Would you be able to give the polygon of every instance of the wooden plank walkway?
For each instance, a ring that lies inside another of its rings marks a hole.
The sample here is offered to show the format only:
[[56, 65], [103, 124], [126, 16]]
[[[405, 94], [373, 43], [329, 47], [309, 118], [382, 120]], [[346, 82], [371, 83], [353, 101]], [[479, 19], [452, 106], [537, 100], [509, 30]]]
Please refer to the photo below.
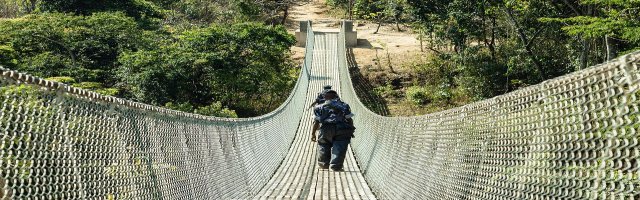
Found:
[[[350, 147], [345, 161], [344, 171], [338, 172], [320, 169], [316, 164], [317, 152], [317, 143], [311, 142], [310, 134], [313, 118], [312, 109], [305, 109], [303, 117], [295, 139], [288, 153], [282, 164], [268, 183], [262, 190], [255, 199], [369, 199], [376, 199], [360, 172]], [[311, 67], [311, 79], [306, 101], [308, 106], [312, 103], [324, 85], [330, 84], [340, 93], [337, 50], [338, 40], [338, 33], [316, 32], [313, 56], [313, 63]]]

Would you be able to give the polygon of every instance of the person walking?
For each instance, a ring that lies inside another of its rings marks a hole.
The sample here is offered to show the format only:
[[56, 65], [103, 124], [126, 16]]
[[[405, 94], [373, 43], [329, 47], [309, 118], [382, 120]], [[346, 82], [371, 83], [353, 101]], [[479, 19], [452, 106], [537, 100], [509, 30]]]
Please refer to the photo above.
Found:
[[[322, 104], [325, 100], [324, 96], [326, 93], [327, 92], [332, 89], [332, 86], [330, 85], [325, 85], [322, 92], [318, 93], [318, 95], [315, 100], [309, 107], [309, 108], [313, 108], [314, 106]], [[336, 98], [337, 99], [339, 100], [339, 98], [337, 95]]]
[[[335, 171], [343, 171], [343, 163], [346, 156], [348, 146], [355, 130], [352, 118], [354, 115], [351, 111], [349, 105], [337, 99], [338, 93], [333, 90], [328, 90], [324, 95], [324, 102], [314, 108], [314, 121], [311, 140], [318, 143], [318, 164], [322, 169], [326, 169], [330, 168]], [[320, 130], [317, 139], [315, 134], [318, 129]]]

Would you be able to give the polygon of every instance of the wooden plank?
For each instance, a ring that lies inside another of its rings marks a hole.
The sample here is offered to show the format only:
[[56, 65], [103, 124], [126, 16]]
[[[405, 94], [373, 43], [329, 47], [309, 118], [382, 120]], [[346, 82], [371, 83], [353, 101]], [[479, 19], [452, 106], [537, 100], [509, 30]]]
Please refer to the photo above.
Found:
[[[255, 199], [375, 199], [358, 168], [350, 148], [345, 161], [344, 172], [337, 172], [319, 169], [316, 162], [317, 155], [317, 143], [310, 142], [310, 135], [312, 120], [312, 109], [301, 110], [304, 116], [300, 121], [298, 132], [282, 164], [267, 184], [258, 194]], [[310, 105], [324, 85], [330, 84], [339, 91], [339, 78], [337, 48], [337, 33], [318, 33], [316, 37], [313, 63], [311, 69], [312, 76], [310, 82], [306, 105]], [[264, 152], [256, 152], [259, 154]]]

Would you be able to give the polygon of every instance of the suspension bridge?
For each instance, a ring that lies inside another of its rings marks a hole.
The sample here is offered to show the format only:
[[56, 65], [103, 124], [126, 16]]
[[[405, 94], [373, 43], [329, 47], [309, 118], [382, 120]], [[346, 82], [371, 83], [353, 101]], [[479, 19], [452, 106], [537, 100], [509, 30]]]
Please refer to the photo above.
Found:
[[[383, 117], [368, 110], [356, 95], [348, 70], [354, 66], [348, 62], [344, 25], [340, 32], [314, 32], [308, 22], [305, 59], [297, 84], [286, 101], [276, 110], [263, 116], [239, 119], [217, 118], [175, 111], [107, 96], [3, 69], [0, 79], [0, 168], [0, 199], [640, 199], [640, 122], [639, 53], [633, 53], [612, 61], [507, 94], [438, 113], [413, 117]], [[344, 171], [336, 172], [319, 168], [316, 164], [316, 144], [310, 141], [312, 115], [309, 107], [322, 85], [333, 85], [343, 100], [351, 104], [357, 129], [348, 154]]]

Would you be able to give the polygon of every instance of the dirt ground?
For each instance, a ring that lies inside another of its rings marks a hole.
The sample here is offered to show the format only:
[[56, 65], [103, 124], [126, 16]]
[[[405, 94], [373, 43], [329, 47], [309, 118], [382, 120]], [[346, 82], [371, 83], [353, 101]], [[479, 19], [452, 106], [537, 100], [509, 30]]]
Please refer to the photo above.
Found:
[[[384, 85], [389, 76], [402, 76], [402, 72], [407, 72], [406, 66], [427, 55], [420, 50], [420, 43], [417, 37], [410, 28], [400, 24], [401, 31], [397, 30], [395, 24], [384, 24], [380, 29], [378, 33], [374, 34], [378, 24], [369, 21], [359, 20], [354, 20], [354, 27], [357, 32], [358, 42], [358, 46], [353, 49], [354, 56], [357, 64], [362, 74], [366, 76], [370, 80], [372, 85]], [[332, 9], [325, 4], [325, 0], [316, 0], [308, 2], [298, 2], [297, 5], [291, 8], [289, 18], [287, 24], [288, 31], [293, 34], [299, 27], [299, 21], [312, 20], [314, 31], [329, 30], [338, 31], [340, 19], [331, 15]], [[391, 116], [415, 115], [419, 113], [413, 113], [412, 109], [407, 109], [407, 105], [402, 102], [403, 99], [386, 99]], [[292, 56], [296, 62], [302, 63], [304, 58], [304, 48], [300, 47], [292, 47]], [[396, 73], [391, 73], [389, 66], [389, 62], [393, 69]]]
[[[355, 57], [359, 67], [365, 71], [372, 70], [377, 71], [378, 68], [388, 66], [388, 60], [386, 54], [387, 47], [392, 66], [396, 67], [403, 66], [406, 61], [414, 59], [418, 54], [423, 54], [420, 50], [420, 44], [416, 36], [411, 29], [401, 24], [402, 33], [397, 31], [394, 24], [386, 24], [382, 26], [377, 34], [374, 34], [377, 24], [368, 21], [356, 20], [354, 26], [358, 35], [358, 46], [353, 49]], [[339, 29], [339, 21], [341, 20], [328, 15], [330, 8], [325, 4], [325, 0], [318, 0], [309, 2], [300, 2], [290, 10], [290, 16], [287, 25], [289, 32], [293, 34], [299, 27], [299, 21], [311, 20], [315, 31], [322, 30], [335, 30]], [[292, 49], [297, 60], [303, 58], [304, 52], [304, 48], [298, 47]], [[377, 64], [376, 53], [381, 60], [380, 66]]]

